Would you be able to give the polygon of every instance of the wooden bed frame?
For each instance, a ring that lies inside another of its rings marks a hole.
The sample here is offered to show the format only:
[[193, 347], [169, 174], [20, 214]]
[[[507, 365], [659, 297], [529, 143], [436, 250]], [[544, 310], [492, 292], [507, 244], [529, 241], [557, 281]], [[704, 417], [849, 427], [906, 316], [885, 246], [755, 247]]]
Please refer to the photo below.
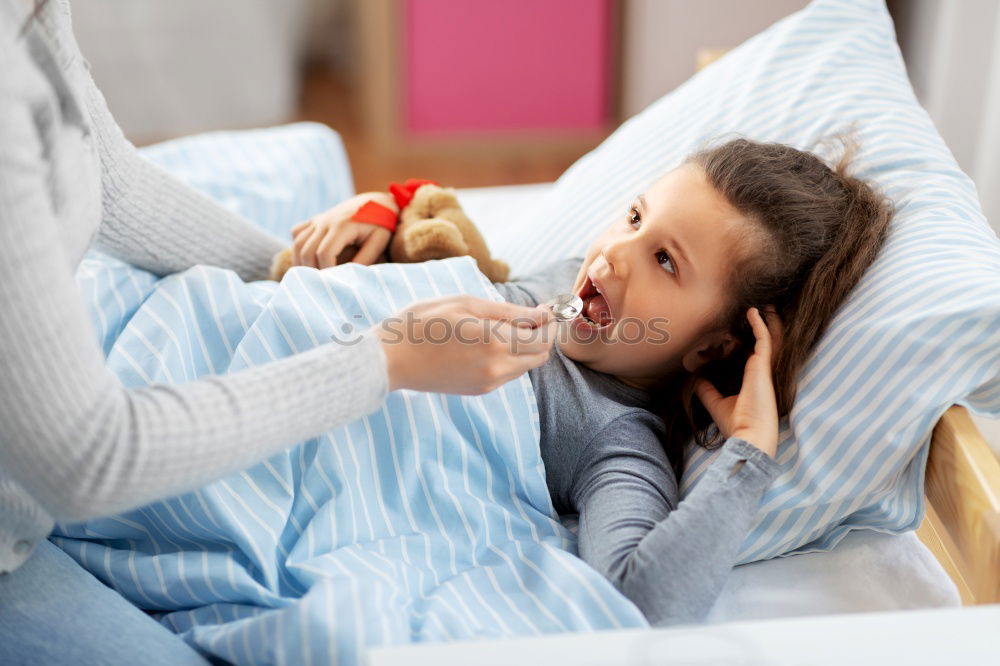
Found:
[[952, 405], [939, 420], [933, 432], [925, 480], [927, 507], [925, 520], [916, 533], [934, 554], [957, 585], [964, 605], [1000, 603], [1000, 461], [987, 444], [964, 407]]

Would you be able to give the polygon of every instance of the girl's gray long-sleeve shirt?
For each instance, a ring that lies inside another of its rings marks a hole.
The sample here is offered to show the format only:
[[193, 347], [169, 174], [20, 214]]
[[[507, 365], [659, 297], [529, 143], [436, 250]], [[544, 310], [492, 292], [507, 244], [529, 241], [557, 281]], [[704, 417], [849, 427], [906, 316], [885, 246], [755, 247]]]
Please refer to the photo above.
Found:
[[[762, 496], [781, 468], [771, 457], [744, 439], [730, 437], [706, 474], [682, 502], [674, 472], [661, 442], [666, 435], [663, 420], [646, 409], [650, 394], [568, 359], [556, 345], [549, 362], [529, 372], [539, 407], [542, 455], [549, 491], [559, 514], [579, 514], [578, 545], [580, 556], [610, 580], [624, 594], [637, 605], [653, 626], [703, 620], [721, 591], [757, 511]], [[520, 280], [496, 285], [508, 301], [531, 307], [571, 288], [583, 257], [555, 262], [545, 269]]]
[[273, 255], [287, 245], [224, 209], [141, 157], [115, 124], [72, 35], [69, 0], [52, 0], [20, 40], [17, 35], [31, 7], [21, 0], [0, 0], [0, 411], [0, 573], [18, 568], [58, 520], [73, 521], [113, 513], [187, 491], [249, 466], [291, 445], [374, 411], [383, 401], [389, 387], [384, 352], [374, 335], [349, 348], [328, 343], [289, 358], [229, 375], [208, 377], [187, 384], [127, 390], [106, 365], [73, 274], [91, 245], [162, 276], [200, 263], [230, 268], [245, 280], [265, 279]]

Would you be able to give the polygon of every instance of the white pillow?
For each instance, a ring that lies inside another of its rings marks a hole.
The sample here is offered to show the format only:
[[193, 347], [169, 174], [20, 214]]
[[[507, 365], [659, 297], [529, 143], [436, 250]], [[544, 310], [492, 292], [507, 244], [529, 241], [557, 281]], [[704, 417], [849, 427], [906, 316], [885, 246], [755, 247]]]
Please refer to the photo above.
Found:
[[[800, 374], [798, 397], [791, 414], [782, 420], [778, 458], [783, 470], [762, 501], [759, 514], [738, 558], [743, 563], [789, 553], [831, 549], [850, 529], [867, 528], [896, 534], [916, 528], [923, 518], [923, 477], [930, 433], [936, 421], [953, 402], [979, 413], [1000, 418], [1000, 242], [983, 217], [973, 183], [959, 168], [925, 111], [919, 106], [906, 75], [889, 15], [882, 0], [817, 0], [755, 36], [622, 125], [613, 135], [567, 170], [537, 208], [515, 220], [520, 250], [496, 253], [511, 262], [515, 277], [563, 256], [582, 255], [592, 239], [642, 191], [704, 141], [725, 133], [787, 144], [828, 156], [817, 142], [857, 121], [861, 148], [853, 167], [857, 176], [875, 183], [896, 202], [897, 211], [885, 249], [836, 316]], [[699, 480], [713, 454], [691, 446], [682, 483], [685, 494]]]

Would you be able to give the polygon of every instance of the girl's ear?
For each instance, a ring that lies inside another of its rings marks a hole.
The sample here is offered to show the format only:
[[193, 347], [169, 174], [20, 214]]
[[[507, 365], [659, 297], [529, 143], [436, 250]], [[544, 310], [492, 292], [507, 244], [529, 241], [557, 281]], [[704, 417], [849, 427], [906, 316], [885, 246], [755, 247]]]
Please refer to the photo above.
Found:
[[702, 339], [697, 345], [686, 353], [682, 359], [683, 367], [689, 372], [693, 372], [706, 362], [727, 357], [734, 351], [739, 344], [739, 340], [728, 331], [716, 331]]

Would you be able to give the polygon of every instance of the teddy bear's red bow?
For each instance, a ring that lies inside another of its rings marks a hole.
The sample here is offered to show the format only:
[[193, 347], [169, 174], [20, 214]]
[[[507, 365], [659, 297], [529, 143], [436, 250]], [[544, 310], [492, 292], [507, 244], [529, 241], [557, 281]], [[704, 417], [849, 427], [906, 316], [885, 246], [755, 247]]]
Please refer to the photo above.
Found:
[[403, 185], [394, 182], [389, 184], [389, 190], [393, 195], [401, 211], [409, 204], [418, 188], [425, 184], [439, 185], [433, 180], [411, 178], [406, 180]]
[[[387, 207], [373, 201], [369, 201], [364, 204], [352, 215], [351, 219], [355, 221], [372, 224], [386, 228], [391, 232], [394, 232], [398, 223], [398, 214]], [[417, 189], [424, 184], [430, 184], [439, 185], [435, 181], [423, 179], [406, 179], [405, 184], [390, 183], [389, 188], [401, 212], [411, 201]]]

